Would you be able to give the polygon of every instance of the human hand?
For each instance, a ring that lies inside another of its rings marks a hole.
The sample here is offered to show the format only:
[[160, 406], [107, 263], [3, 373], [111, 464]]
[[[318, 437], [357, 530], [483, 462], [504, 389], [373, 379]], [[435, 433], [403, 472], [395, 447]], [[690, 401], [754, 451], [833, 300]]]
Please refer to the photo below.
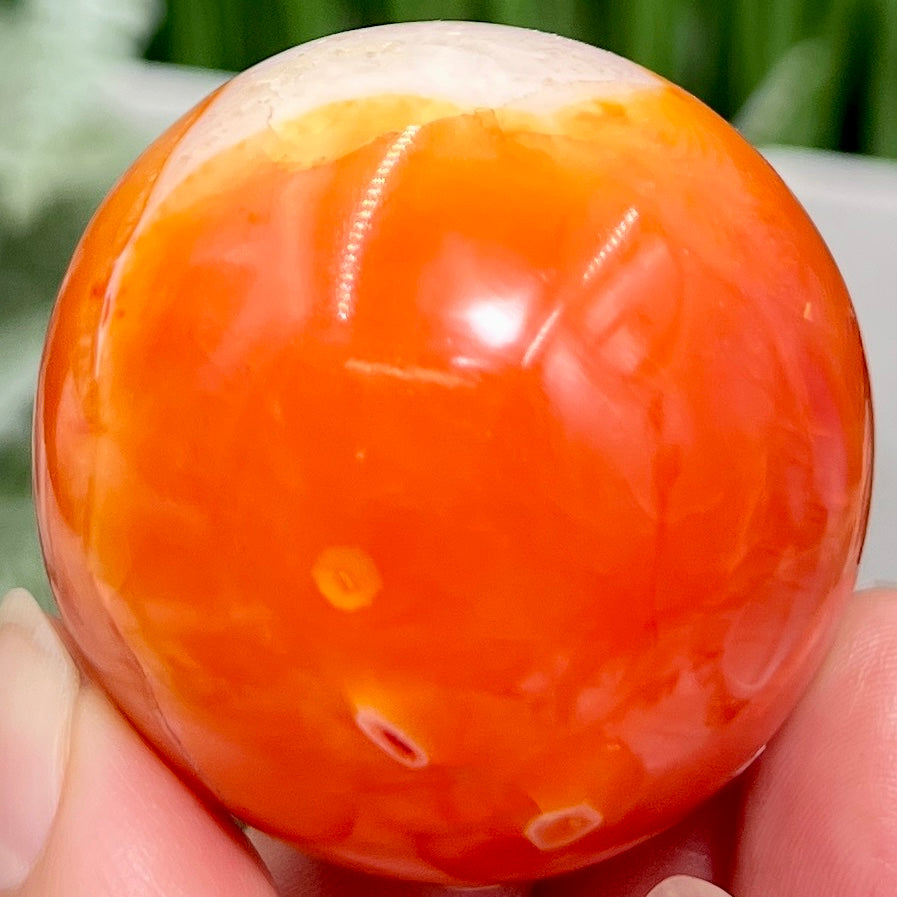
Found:
[[[197, 797], [166, 767], [92, 683], [82, 678], [53, 625], [25, 592], [7, 595], [0, 611], [0, 896], [5, 897], [324, 897], [436, 897], [453, 893], [448, 889], [377, 879], [312, 861], [255, 832], [245, 835], [223, 814]], [[897, 893], [897, 675], [897, 591], [881, 590], [859, 593], [848, 606], [836, 642], [824, 666], [794, 714], [750, 772], [676, 828], [609, 862], [549, 881], [476, 890], [477, 897], [646, 897], [715, 897], [726, 893], [703, 879], [715, 881], [740, 897], [881, 897]]]

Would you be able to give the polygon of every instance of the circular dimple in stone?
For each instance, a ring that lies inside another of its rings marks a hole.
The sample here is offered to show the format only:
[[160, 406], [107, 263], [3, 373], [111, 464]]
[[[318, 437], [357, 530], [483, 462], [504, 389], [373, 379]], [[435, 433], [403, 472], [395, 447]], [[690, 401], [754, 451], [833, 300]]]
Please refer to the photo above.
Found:
[[356, 723], [365, 736], [379, 748], [399, 763], [411, 769], [419, 769], [427, 766], [429, 762], [428, 754], [399, 728], [371, 707], [358, 707], [355, 718]]
[[543, 851], [557, 849], [576, 842], [598, 828], [603, 823], [603, 815], [588, 803], [584, 802], [577, 805], [541, 814], [529, 822], [524, 831], [525, 836], [535, 846]]
[[376, 565], [372, 558], [363, 549], [344, 546], [334, 546], [326, 549], [319, 555], [312, 569], [312, 576], [322, 596], [335, 608], [345, 611], [353, 611], [370, 606], [382, 586], [382, 580]]

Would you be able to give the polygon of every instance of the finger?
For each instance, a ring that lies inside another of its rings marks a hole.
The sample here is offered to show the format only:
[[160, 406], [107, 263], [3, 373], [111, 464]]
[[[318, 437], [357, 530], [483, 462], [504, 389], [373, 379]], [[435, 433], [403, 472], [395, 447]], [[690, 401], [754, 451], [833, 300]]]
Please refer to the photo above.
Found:
[[799, 707], [773, 742], [752, 774], [753, 783], [745, 813], [741, 843], [734, 876], [734, 892], [741, 897], [876, 897], [897, 894], [897, 711], [897, 591], [878, 590], [857, 595], [849, 605], [833, 651]]
[[285, 844], [256, 831], [251, 831], [250, 839], [270, 870], [281, 897], [307, 897], [311, 895], [332, 895], [340, 897], [431, 897], [527, 897], [531, 889], [529, 885], [514, 884], [473, 888], [451, 888], [422, 883], [404, 882], [371, 876], [318, 861], [303, 855]]
[[0, 869], [0, 893], [7, 897], [58, 897], [80, 894], [102, 897], [152, 897], [163, 894], [197, 897], [274, 897], [274, 889], [257, 858], [230, 825], [214, 816], [153, 754], [95, 686], [83, 683], [53, 627], [27, 592], [14, 591], [0, 605]]
[[677, 875], [663, 881], [650, 891], [647, 897], [731, 897], [726, 892], [707, 881], [684, 875]]
[[[674, 875], [673, 888], [681, 886], [686, 875], [691, 882], [702, 880], [724, 882], [730, 878], [735, 830], [740, 802], [740, 783], [734, 782], [676, 826], [612, 859], [580, 871], [541, 883], [535, 888], [535, 897], [641, 897]], [[663, 890], [651, 897], [668, 897]], [[694, 897], [703, 897], [705, 891], [698, 890]], [[679, 896], [674, 889], [669, 896]], [[683, 897], [691, 893], [684, 890]]]

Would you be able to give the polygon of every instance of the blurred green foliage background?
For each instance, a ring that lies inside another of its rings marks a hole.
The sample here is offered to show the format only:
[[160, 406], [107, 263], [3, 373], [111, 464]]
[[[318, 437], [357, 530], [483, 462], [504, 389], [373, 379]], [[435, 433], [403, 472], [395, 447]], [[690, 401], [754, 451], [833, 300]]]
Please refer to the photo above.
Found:
[[484, 20], [538, 28], [582, 39], [627, 56], [686, 87], [734, 122], [756, 143], [776, 142], [897, 156], [897, 0], [168, 0], [166, 15], [147, 52], [151, 58], [236, 71], [289, 46], [336, 31], [383, 22], [435, 18]]
[[339, 30], [391, 21], [434, 18], [486, 20], [535, 27], [576, 37], [621, 53], [685, 86], [731, 120], [755, 143], [788, 143], [897, 157], [897, 0], [167, 0], [0, 0], [0, 594], [16, 583], [33, 589], [48, 607], [52, 604], [38, 549], [30, 491], [30, 412], [41, 347], [52, 300], [78, 237], [103, 194], [154, 134], [126, 111], [133, 98], [120, 90], [114, 103], [109, 90], [151, 64], [141, 59], [228, 70], [239, 70], [286, 47]]

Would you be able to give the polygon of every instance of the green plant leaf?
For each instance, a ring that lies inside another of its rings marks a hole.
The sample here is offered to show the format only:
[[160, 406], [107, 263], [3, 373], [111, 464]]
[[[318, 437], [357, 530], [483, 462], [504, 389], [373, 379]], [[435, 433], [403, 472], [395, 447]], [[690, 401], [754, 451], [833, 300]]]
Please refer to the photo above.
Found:
[[891, 0], [880, 0], [875, 4], [877, 15], [877, 27], [872, 56], [868, 95], [868, 119], [863, 136], [866, 150], [879, 155], [897, 158], [897, 5]]
[[111, 113], [106, 93], [124, 59], [136, 55], [159, 9], [155, 0], [120, 0], [116, 3], [98, 3], [94, 0], [21, 0], [0, 6], [0, 300], [0, 593], [17, 584], [32, 590], [46, 608], [52, 604], [38, 544], [30, 488], [30, 447], [31, 411], [37, 371], [52, 300], [79, 235], [103, 193], [145, 144], [146, 136]]
[[834, 59], [831, 46], [823, 38], [811, 38], [797, 43], [787, 51], [769, 71], [732, 121], [748, 140], [756, 144], [787, 144], [811, 146], [831, 146], [834, 140], [833, 132], [840, 109], [833, 68]]
[[115, 3], [98, 3], [93, 0], [22, 0], [17, 5], [0, 7], [0, 190], [0, 219], [5, 229], [27, 227], [49, 200], [107, 187], [109, 180], [140, 148], [128, 131], [111, 120], [103, 100], [104, 85], [114, 74], [114, 63], [138, 53], [159, 10], [156, 0], [119, 0]]
[[45, 572], [38, 542], [31, 496], [0, 496], [0, 597], [13, 587], [24, 587], [34, 595], [45, 610], [53, 611], [55, 606]]
[[30, 489], [30, 457], [31, 399], [45, 325], [45, 315], [39, 303], [31, 310], [3, 320], [0, 326], [0, 595], [14, 586], [23, 586], [31, 590], [48, 609], [52, 603], [39, 548]]

